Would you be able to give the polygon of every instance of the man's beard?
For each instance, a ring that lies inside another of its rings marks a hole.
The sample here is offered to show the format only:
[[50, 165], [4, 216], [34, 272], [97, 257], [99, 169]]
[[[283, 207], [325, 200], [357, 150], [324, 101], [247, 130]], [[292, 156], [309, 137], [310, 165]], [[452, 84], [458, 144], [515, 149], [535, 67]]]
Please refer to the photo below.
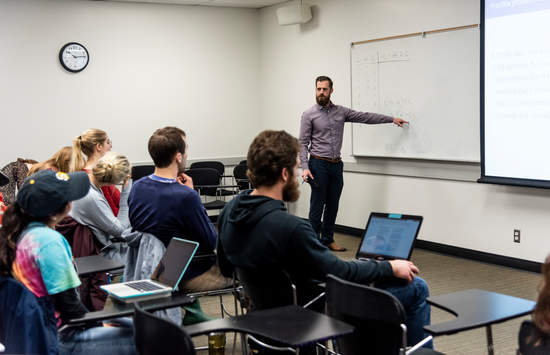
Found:
[[297, 179], [293, 176], [287, 181], [287, 182], [283, 188], [283, 201], [288, 202], [293, 202], [297, 201], [300, 195], [299, 184]]
[[183, 158], [181, 163], [178, 163], [178, 177], [181, 174], [185, 172], [186, 168], [186, 162]]
[[326, 106], [330, 101], [330, 95], [327, 96], [323, 95], [320, 95], [316, 96], [316, 98], [317, 103], [321, 106]]

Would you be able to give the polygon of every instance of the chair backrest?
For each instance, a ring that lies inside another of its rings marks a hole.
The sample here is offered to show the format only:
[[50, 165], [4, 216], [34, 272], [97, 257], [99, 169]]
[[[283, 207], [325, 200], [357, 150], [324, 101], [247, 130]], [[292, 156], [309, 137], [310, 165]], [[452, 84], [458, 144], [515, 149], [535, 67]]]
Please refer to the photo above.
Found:
[[240, 190], [244, 190], [249, 189], [251, 188], [250, 183], [250, 182], [246, 173], [247, 171], [247, 165], [245, 164], [243, 165], [238, 165], [234, 167], [233, 171], [233, 175], [238, 185]]
[[137, 351], [141, 355], [174, 355], [178, 354], [185, 355], [191, 355], [195, 354], [194, 346], [189, 335], [180, 327], [168, 321], [142, 310], [136, 302], [134, 317], [134, 334]]
[[242, 285], [251, 302], [250, 310], [260, 310], [296, 304], [296, 295], [295, 288], [286, 272], [282, 270], [273, 270], [269, 271], [258, 269], [248, 269], [235, 267], [235, 273], [237, 278]]
[[0, 186], [3, 186], [9, 183], [10, 181], [8, 176], [6, 175], [1, 171], [0, 172]]
[[147, 176], [153, 174], [155, 167], [154, 165], [140, 165], [136, 166], [132, 166], [132, 172], [131, 172], [133, 181], [136, 181], [141, 178], [145, 176]]
[[195, 169], [190, 169], [184, 172], [188, 175], [193, 179], [193, 183], [195, 188], [201, 195], [212, 196], [217, 196], [217, 190], [218, 190], [216, 186], [220, 185], [221, 179], [221, 175], [216, 169], [208, 168], [193, 168]]
[[223, 163], [219, 161], [201, 161], [199, 162], [195, 162], [191, 164], [190, 169], [204, 168], [208, 168], [217, 170], [220, 176], [224, 175], [225, 173], [225, 167]]
[[362, 353], [386, 355], [399, 354], [399, 350], [402, 344], [403, 334], [401, 327], [405, 320], [405, 312], [399, 300], [389, 293], [385, 291], [343, 280], [332, 275], [328, 275], [326, 285], [326, 294], [328, 315], [354, 326], [356, 330], [350, 335], [338, 338], [336, 344], [340, 353], [347, 354], [357, 354]]
[[45, 298], [39, 299], [24, 286], [12, 278], [0, 276], [0, 341], [5, 347], [5, 352], [12, 354], [58, 354], [58, 343], [56, 321], [53, 306], [49, 300]]
[[[74, 258], [84, 257], [94, 255], [100, 255], [101, 244], [98, 242], [89, 226], [80, 224], [70, 216], [67, 216], [56, 225], [56, 230], [64, 236], [68, 241]], [[101, 290], [99, 286], [108, 283], [108, 277], [106, 273], [95, 273], [81, 278], [82, 282], [79, 291], [81, 300], [88, 310], [93, 311], [97, 311], [103, 309], [107, 298], [107, 294]]]

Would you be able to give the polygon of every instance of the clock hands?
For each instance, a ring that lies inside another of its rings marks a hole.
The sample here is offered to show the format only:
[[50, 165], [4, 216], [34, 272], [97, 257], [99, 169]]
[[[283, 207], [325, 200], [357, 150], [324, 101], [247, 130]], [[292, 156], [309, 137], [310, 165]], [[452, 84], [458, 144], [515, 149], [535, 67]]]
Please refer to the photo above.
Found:
[[67, 52], [74, 58], [84, 58], [87, 56], [83, 55], [79, 56], [75, 56], [72, 52]]

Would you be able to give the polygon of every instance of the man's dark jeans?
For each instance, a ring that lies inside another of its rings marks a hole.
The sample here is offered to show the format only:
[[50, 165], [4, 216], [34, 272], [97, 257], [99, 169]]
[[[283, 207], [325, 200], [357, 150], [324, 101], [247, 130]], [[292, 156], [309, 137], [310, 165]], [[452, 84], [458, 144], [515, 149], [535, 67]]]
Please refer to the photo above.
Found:
[[309, 168], [315, 180], [316, 184], [311, 184], [311, 192], [309, 218], [311, 224], [314, 230], [320, 237], [321, 242], [326, 245], [334, 242], [334, 227], [338, 209], [340, 196], [343, 188], [343, 162], [334, 163], [327, 161], [310, 157], [309, 164]]

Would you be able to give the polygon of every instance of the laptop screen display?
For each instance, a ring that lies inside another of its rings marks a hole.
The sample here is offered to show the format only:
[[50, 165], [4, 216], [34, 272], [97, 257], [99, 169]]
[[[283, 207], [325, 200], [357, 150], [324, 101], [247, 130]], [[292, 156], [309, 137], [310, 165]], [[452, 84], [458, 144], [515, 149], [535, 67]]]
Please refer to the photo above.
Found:
[[194, 255], [196, 250], [198, 247], [198, 243], [177, 238], [172, 238], [168, 246], [164, 255], [158, 265], [153, 274], [152, 279], [168, 286], [175, 288], [179, 282]]
[[423, 217], [415, 216], [398, 215], [374, 213], [370, 216], [358, 253], [358, 257], [377, 257], [393, 259], [409, 259], [413, 245], [420, 227]]

